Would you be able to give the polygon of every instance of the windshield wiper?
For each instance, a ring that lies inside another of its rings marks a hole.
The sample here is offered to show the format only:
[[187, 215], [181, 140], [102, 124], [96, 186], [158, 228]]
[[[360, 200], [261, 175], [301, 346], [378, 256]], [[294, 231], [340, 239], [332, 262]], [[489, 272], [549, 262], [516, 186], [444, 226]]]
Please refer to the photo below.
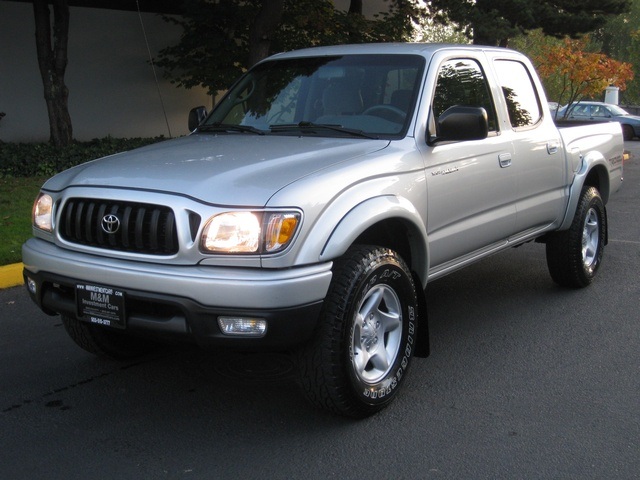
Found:
[[197, 129], [198, 132], [225, 131], [228, 132], [230, 131], [235, 132], [252, 133], [260, 135], [265, 135], [266, 132], [252, 126], [245, 125], [231, 124], [216, 122], [216, 123], [201, 125]]
[[272, 132], [281, 132], [294, 130], [311, 132], [314, 130], [324, 129], [349, 135], [371, 139], [378, 139], [379, 137], [367, 133], [361, 130], [348, 128], [335, 124], [319, 124], [311, 122], [303, 121], [296, 124], [274, 124], [269, 127]]

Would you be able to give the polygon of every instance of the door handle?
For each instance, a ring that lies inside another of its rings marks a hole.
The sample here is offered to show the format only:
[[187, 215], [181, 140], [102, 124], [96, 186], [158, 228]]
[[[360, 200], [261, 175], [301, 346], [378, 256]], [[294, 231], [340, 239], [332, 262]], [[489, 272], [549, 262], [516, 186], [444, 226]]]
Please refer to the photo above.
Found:
[[552, 155], [557, 153], [558, 151], [558, 143], [554, 141], [555, 142], [551, 142], [547, 143], [547, 150], [549, 155]]
[[512, 161], [512, 157], [510, 153], [503, 153], [499, 155], [499, 163], [501, 168], [506, 168], [510, 166]]

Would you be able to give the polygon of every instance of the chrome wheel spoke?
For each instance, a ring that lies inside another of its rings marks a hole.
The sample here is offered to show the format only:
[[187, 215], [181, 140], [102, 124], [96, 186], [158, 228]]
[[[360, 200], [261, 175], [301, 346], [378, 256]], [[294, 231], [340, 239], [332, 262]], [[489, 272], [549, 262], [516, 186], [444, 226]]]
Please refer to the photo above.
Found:
[[582, 256], [583, 262], [586, 267], [590, 267], [595, 262], [599, 243], [600, 226], [597, 214], [594, 209], [590, 209], [585, 219], [582, 237]]
[[378, 285], [371, 288], [362, 302], [354, 321], [354, 328], [352, 336], [352, 362], [355, 373], [362, 380], [368, 383], [374, 383], [384, 377], [389, 371], [397, 357], [401, 340], [402, 326], [401, 304], [394, 290], [386, 285]]
[[379, 329], [384, 333], [388, 333], [400, 328], [401, 324], [401, 318], [399, 312], [388, 313], [384, 312], [378, 312], [378, 316], [380, 324]]
[[386, 372], [390, 366], [389, 356], [387, 350], [383, 348], [377, 348], [375, 354], [370, 357], [370, 362], [371, 372], [382, 373]]

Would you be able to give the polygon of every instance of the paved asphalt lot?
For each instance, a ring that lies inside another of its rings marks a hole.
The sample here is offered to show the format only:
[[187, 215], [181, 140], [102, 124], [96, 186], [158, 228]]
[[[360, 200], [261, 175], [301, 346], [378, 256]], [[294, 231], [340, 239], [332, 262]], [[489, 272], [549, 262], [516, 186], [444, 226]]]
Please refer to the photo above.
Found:
[[75, 347], [66, 335], [58, 317], [49, 317], [36, 310], [21, 287], [0, 291], [0, 479], [93, 479], [362, 478], [397, 479], [640, 479], [640, 343], [638, 303], [640, 291], [640, 143], [626, 143], [636, 156], [627, 164], [623, 189], [609, 202], [610, 240], [598, 280], [589, 288], [577, 291], [560, 289], [552, 283], [546, 269], [543, 245], [527, 244], [433, 283], [429, 288], [432, 356], [416, 360], [399, 398], [389, 408], [370, 419], [355, 421], [334, 417], [309, 408], [296, 388], [289, 359], [283, 355], [216, 354], [190, 350], [171, 350], [133, 362], [120, 363], [96, 358]]

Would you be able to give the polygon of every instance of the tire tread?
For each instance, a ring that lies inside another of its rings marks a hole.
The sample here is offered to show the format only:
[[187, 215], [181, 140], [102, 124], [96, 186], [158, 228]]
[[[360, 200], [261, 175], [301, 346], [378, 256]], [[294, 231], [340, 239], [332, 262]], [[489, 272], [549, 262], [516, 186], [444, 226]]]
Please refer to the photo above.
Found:
[[[556, 232], [549, 237], [546, 244], [546, 254], [548, 269], [554, 282], [563, 287], [576, 288], [582, 288], [588, 286], [593, 280], [601, 261], [605, 238], [606, 226], [606, 215], [603, 203], [598, 190], [594, 187], [585, 186], [582, 191], [571, 226], [568, 230]], [[585, 271], [582, 258], [582, 234], [583, 224], [587, 213], [592, 206], [597, 207], [599, 211], [600, 225], [600, 236], [599, 255], [596, 266], [592, 272]]]
[[[341, 344], [348, 313], [339, 299], [346, 298], [355, 286], [361, 274], [382, 259], [392, 259], [398, 263], [405, 272], [410, 272], [403, 261], [391, 250], [382, 247], [364, 246], [354, 246], [342, 257], [335, 262], [333, 277], [316, 333], [310, 343], [296, 353], [299, 376], [299, 382], [308, 400], [315, 406], [336, 414], [356, 418], [363, 418], [371, 415], [384, 408], [386, 404], [367, 405], [355, 400], [346, 380], [347, 374], [340, 359]], [[336, 321], [321, 321], [332, 317]]]

